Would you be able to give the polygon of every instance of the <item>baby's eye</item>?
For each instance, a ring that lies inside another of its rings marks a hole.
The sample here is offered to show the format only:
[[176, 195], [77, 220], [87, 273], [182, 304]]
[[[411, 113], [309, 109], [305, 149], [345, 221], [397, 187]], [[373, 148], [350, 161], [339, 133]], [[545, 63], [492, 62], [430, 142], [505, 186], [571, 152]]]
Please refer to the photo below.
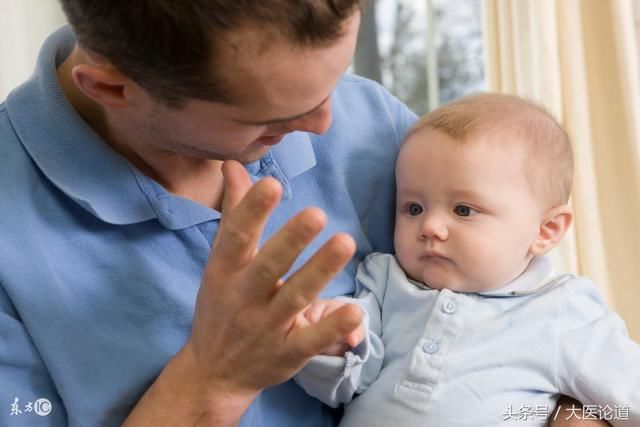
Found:
[[422, 213], [424, 208], [420, 205], [416, 203], [409, 203], [407, 206], [407, 212], [412, 216], [416, 216]]
[[476, 210], [468, 206], [464, 205], [456, 205], [454, 209], [454, 213], [459, 216], [464, 217], [466, 217], [474, 215], [478, 213]]

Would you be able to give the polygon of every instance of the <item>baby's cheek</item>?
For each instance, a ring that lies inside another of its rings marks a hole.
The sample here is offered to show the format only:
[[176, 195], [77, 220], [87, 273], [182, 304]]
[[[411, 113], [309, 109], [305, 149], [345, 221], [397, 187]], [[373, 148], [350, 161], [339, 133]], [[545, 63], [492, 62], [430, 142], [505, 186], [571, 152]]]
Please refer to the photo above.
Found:
[[480, 290], [495, 286], [495, 281], [499, 275], [496, 270], [498, 267], [499, 261], [497, 257], [491, 256], [487, 256], [487, 251], [479, 251], [473, 254], [468, 254], [459, 265], [466, 282], [480, 289], [475, 290]]

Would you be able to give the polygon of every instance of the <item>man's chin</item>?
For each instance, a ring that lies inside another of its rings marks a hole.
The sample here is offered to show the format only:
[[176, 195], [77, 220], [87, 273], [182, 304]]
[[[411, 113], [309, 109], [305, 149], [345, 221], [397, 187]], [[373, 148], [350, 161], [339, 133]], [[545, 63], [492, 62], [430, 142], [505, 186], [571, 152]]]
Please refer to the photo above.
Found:
[[237, 158], [227, 159], [228, 160], [236, 160], [243, 164], [249, 164], [259, 160], [265, 156], [270, 150], [270, 147], [259, 147], [255, 149], [257, 150], [253, 150], [249, 153], [245, 153], [236, 157]]

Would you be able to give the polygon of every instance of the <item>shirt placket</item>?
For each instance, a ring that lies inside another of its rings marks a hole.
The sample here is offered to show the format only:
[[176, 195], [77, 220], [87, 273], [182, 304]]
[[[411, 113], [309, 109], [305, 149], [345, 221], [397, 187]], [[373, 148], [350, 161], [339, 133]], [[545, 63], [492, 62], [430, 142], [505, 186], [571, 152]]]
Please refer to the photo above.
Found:
[[460, 334], [464, 325], [463, 309], [468, 301], [464, 295], [454, 293], [446, 289], [439, 292], [437, 300], [421, 335], [407, 359], [409, 365], [405, 367], [405, 374], [395, 386], [395, 397], [399, 400], [417, 410], [424, 411], [436, 387], [450, 350], [456, 339]]

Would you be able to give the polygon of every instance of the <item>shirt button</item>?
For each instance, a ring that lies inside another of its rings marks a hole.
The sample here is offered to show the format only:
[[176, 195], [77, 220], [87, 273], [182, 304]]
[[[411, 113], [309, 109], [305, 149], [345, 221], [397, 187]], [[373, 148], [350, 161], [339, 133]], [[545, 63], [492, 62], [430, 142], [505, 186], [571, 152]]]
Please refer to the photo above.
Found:
[[454, 314], [457, 310], [457, 304], [452, 300], [448, 300], [443, 303], [442, 307], [442, 311], [445, 313], [450, 314]]
[[428, 340], [425, 340], [422, 346], [423, 353], [424, 352], [430, 354], [436, 353], [438, 350], [438, 344], [435, 340], [431, 339], [426, 339]]

